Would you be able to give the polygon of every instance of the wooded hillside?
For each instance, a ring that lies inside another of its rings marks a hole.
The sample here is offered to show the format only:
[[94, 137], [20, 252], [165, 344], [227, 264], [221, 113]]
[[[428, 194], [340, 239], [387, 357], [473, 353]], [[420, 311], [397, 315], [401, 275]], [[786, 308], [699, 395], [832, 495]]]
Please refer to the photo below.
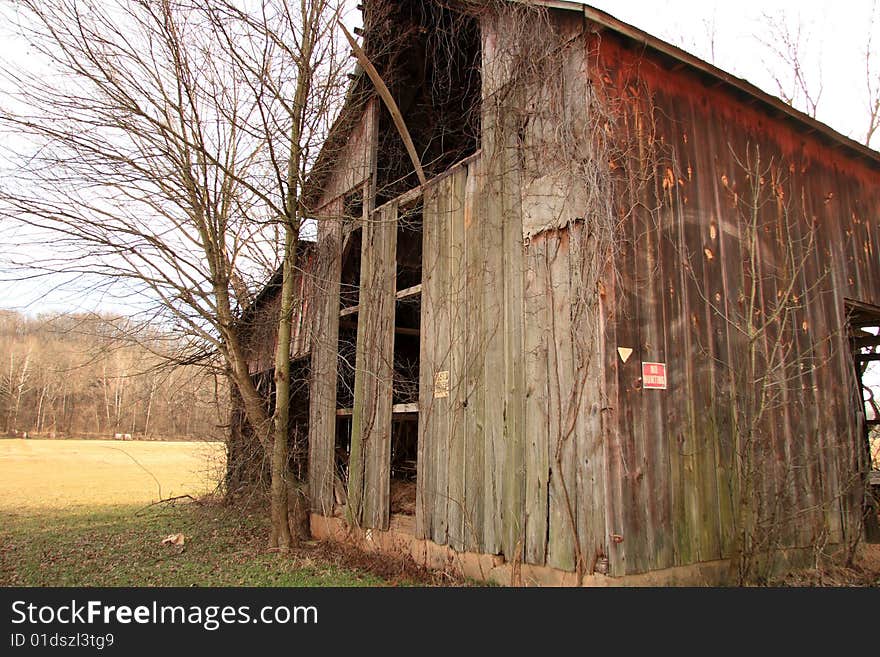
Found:
[[162, 355], [175, 347], [175, 338], [159, 330], [144, 327], [124, 318], [77, 314], [26, 316], [13, 311], [0, 310], [0, 431], [4, 435], [28, 434], [52, 437], [112, 437], [116, 434], [129, 434], [134, 438], [165, 439], [223, 439], [227, 405], [224, 379], [201, 365], [170, 365]]

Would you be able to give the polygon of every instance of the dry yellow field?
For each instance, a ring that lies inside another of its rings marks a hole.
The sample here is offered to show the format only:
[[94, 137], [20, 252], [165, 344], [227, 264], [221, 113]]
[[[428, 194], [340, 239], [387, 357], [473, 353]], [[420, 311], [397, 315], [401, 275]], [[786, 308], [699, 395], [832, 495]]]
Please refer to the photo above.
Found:
[[36, 440], [0, 439], [0, 509], [9, 511], [36, 508], [48, 509], [84, 505], [147, 504], [163, 498], [186, 494], [199, 495], [212, 491], [221, 477], [226, 462], [223, 443], [195, 442], [159, 442], [88, 440]]

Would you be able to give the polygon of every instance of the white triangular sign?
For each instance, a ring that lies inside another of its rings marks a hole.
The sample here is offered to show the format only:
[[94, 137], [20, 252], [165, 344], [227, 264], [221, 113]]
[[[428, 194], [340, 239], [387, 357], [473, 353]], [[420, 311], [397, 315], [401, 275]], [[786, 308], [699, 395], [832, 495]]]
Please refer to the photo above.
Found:
[[633, 351], [631, 348], [623, 347], [618, 347], [617, 350], [620, 357], [623, 363], [626, 363]]

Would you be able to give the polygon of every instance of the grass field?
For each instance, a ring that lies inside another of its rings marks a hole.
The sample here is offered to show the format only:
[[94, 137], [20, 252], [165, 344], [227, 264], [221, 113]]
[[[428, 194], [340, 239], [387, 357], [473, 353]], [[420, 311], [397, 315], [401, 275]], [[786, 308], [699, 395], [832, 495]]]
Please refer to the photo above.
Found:
[[145, 504], [177, 495], [203, 495], [214, 490], [222, 474], [225, 460], [223, 443], [83, 440], [16, 440], [0, 440], [0, 510], [30, 508], [43, 510], [62, 507], [125, 504]]
[[[265, 509], [256, 508], [249, 512], [227, 508], [209, 497], [198, 502], [150, 505], [158, 500], [183, 495], [201, 496], [214, 490], [224, 468], [222, 443], [50, 440], [0, 440], [0, 586], [352, 586], [433, 583], [432, 577], [411, 565], [350, 552], [339, 546], [309, 543], [284, 556], [265, 550], [268, 531]], [[162, 545], [163, 537], [180, 533], [186, 538], [183, 546]]]

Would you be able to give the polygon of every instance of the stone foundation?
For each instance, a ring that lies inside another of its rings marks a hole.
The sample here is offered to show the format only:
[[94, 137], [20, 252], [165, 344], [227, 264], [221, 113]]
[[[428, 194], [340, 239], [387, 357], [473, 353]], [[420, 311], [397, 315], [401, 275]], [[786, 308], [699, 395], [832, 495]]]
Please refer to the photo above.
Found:
[[343, 519], [311, 514], [311, 533], [317, 539], [347, 543], [366, 551], [374, 551], [396, 556], [410, 556], [418, 565], [457, 576], [507, 586], [571, 587], [576, 586], [606, 587], [628, 586], [722, 586], [727, 580], [729, 561], [722, 560], [677, 567], [642, 574], [613, 577], [595, 574], [585, 575], [579, 583], [576, 573], [543, 566], [508, 563], [502, 556], [458, 551], [430, 540], [415, 538], [414, 517], [393, 515], [388, 531], [350, 528]]

